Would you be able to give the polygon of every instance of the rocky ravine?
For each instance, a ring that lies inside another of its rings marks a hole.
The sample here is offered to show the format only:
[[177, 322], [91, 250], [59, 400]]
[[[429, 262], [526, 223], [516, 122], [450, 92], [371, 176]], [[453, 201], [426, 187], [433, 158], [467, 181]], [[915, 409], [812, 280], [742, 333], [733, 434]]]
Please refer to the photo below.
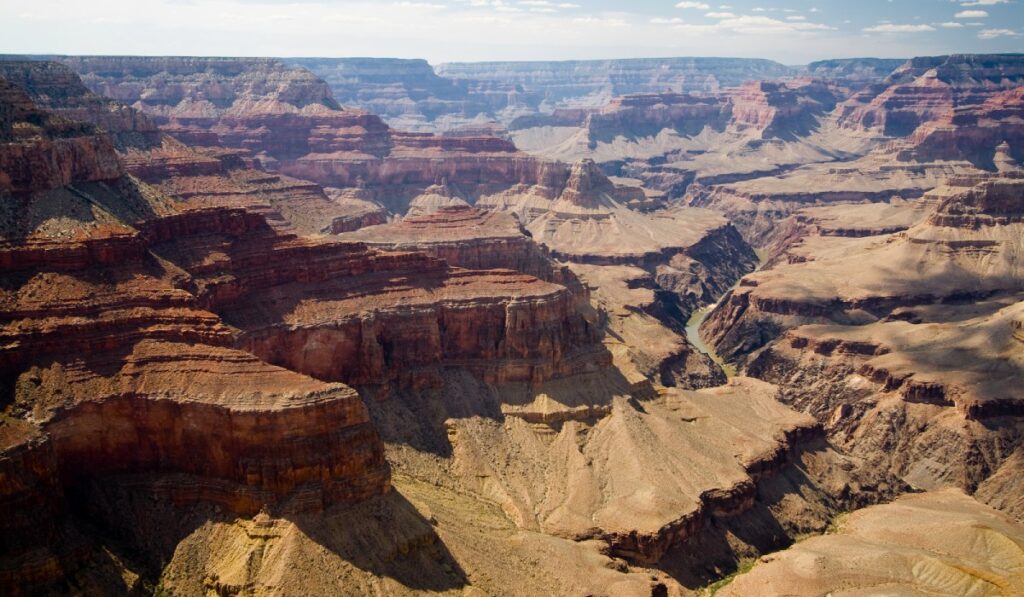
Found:
[[[1013, 475], [1001, 467], [1017, 467], [1022, 435], [1020, 402], [1015, 390], [1021, 375], [1019, 329], [1021, 281], [1019, 244], [1024, 186], [1019, 178], [995, 178], [977, 185], [939, 188], [931, 195], [932, 210], [903, 232], [890, 233], [882, 227], [864, 236], [831, 236], [812, 233], [790, 246], [773, 266], [745, 278], [709, 317], [702, 330], [723, 355], [746, 364], [747, 373], [783, 385], [783, 400], [818, 416], [836, 443], [893, 471], [918, 488], [931, 488], [952, 485], [974, 493], [990, 483], [1005, 484]], [[981, 491], [1018, 517], [1019, 504], [1001, 499], [1002, 490]]]
[[[65, 58], [94, 90], [124, 98], [159, 122], [168, 136], [208, 145], [231, 180], [224, 191], [217, 172], [189, 172], [177, 162], [188, 163], [187, 151], [165, 139], [163, 146], [137, 158], [129, 154], [132, 170], [169, 193], [195, 201], [239, 202], [229, 189], [243, 186], [249, 190], [243, 197], [267, 197], [274, 213], [301, 231], [346, 232], [393, 217], [423, 214], [442, 208], [470, 205], [515, 213], [533, 239], [546, 247], [551, 258], [583, 264], [641, 267], [644, 285], [659, 292], [659, 303], [632, 309], [660, 318], [667, 349], [654, 356], [667, 381], [677, 378], [687, 385], [705, 385], [717, 375], [698, 355], [686, 356], [687, 346], [679, 335], [691, 311], [712, 302], [741, 275], [754, 268], [755, 256], [728, 221], [702, 209], [666, 208], [660, 195], [611, 182], [591, 161], [565, 164], [529, 156], [505, 140], [491, 137], [454, 138], [394, 131], [373, 115], [340, 108], [323, 85], [306, 71], [273, 60], [211, 59]], [[329, 201], [315, 188], [305, 187], [282, 173], [325, 185]], [[218, 81], [221, 98], [214, 104], [208, 99], [211, 81]], [[238, 159], [251, 161], [266, 173], [237, 168]], [[373, 240], [377, 230], [354, 238]], [[272, 89], [263, 80], [277, 82]]]

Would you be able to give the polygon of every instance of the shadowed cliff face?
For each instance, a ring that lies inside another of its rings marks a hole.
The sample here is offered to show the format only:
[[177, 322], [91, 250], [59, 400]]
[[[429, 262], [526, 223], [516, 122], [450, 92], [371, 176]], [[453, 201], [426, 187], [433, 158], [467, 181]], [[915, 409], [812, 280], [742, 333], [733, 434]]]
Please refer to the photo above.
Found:
[[0, 76], [25, 91], [35, 101], [71, 120], [91, 123], [107, 134], [117, 149], [122, 150], [131, 147], [145, 149], [159, 144], [160, 134], [155, 124], [147, 116], [120, 103], [94, 94], [85, 87], [74, 71], [60, 64], [51, 62], [0, 60]]

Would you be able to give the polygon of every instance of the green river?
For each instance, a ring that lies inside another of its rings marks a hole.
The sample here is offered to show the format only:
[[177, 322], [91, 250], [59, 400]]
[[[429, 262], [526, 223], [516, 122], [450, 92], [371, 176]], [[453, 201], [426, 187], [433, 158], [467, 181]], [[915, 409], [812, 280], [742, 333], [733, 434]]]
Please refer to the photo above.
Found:
[[[701, 337], [699, 329], [709, 313], [718, 305], [716, 304], [699, 309], [693, 312], [686, 325], [685, 330], [687, 340], [701, 352], [711, 357], [713, 361], [720, 365], [727, 376], [732, 378], [737, 372], [735, 366], [724, 361], [713, 348], [707, 345]], [[758, 259], [758, 264], [754, 271], [758, 270], [765, 261], [766, 257], [765, 252], [761, 249], [755, 249]], [[735, 285], [731, 286], [730, 291], [740, 283], [738, 279]]]

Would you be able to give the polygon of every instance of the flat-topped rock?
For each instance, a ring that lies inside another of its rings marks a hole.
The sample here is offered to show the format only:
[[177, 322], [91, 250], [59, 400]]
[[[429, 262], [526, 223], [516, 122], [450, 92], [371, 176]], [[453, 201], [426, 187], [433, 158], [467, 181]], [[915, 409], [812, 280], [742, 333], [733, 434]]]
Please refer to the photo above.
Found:
[[1015, 239], [1021, 227], [1019, 193], [1024, 184], [1014, 179], [982, 183], [973, 189], [966, 189], [940, 200], [932, 213], [923, 221], [903, 232], [890, 236], [838, 239], [812, 236], [791, 251], [791, 261], [751, 275], [725, 303], [750, 299], [757, 308], [783, 315], [818, 317], [837, 314], [843, 310], [874, 309], [933, 302], [950, 297], [982, 296], [1001, 291], [1013, 292], [1020, 289], [1020, 257]]
[[652, 213], [637, 212], [609, 200], [603, 206], [590, 209], [576, 209], [572, 206], [555, 204], [550, 211], [530, 221], [527, 226], [534, 238], [547, 246], [560, 258], [572, 261], [600, 263], [637, 263], [658, 262], [697, 244], [713, 230], [728, 227], [728, 221], [717, 212], [694, 208], [672, 208]]
[[391, 224], [369, 227], [341, 237], [359, 241], [371, 246], [399, 250], [412, 250], [423, 251], [452, 265], [473, 269], [511, 269], [572, 288], [581, 296], [586, 296], [579, 284], [567, 270], [550, 258], [546, 249], [534, 242], [513, 214], [501, 211], [476, 209], [467, 205], [455, 205], [416, 215], [410, 215]]
[[404, 218], [391, 225], [366, 228], [349, 234], [343, 238], [374, 244], [385, 244], [398, 249], [422, 248], [427, 245], [464, 243], [482, 239], [515, 240], [526, 238], [519, 222], [512, 214], [505, 212], [482, 210], [466, 206], [441, 207], [434, 211]]

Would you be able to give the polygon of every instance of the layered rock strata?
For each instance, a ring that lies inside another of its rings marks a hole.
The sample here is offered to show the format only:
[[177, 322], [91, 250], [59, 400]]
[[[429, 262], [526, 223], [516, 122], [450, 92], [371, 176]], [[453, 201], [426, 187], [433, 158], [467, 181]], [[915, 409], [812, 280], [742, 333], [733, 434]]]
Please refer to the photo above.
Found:
[[973, 492], [992, 474], [1008, 475], [1001, 468], [1017, 462], [1009, 457], [1022, 440], [1021, 405], [1015, 391], [1021, 375], [1017, 334], [1021, 285], [1019, 242], [1021, 182], [1015, 179], [996, 179], [971, 187], [955, 187], [935, 192], [933, 211], [922, 221], [903, 232], [861, 237], [810, 236], [788, 248], [771, 268], [745, 278], [711, 315], [702, 330], [722, 354], [746, 364], [747, 373], [783, 385], [782, 400], [817, 415], [837, 443], [923, 489], [951, 485]]
[[[0, 164], [4, 164], [4, 240], [0, 247], [6, 316], [1, 354], [4, 387], [2, 499], [13, 506], [39, 502], [47, 524], [19, 515], [8, 520], [12, 533], [3, 542], [2, 586], [62, 586], [96, 549], [93, 539], [81, 535], [61, 496], [62, 487], [87, 494], [98, 478], [133, 479], [177, 504], [214, 503], [236, 514], [314, 512], [387, 494], [390, 475], [379, 438], [356, 391], [339, 382], [381, 385], [409, 372], [454, 365], [477, 372], [481, 379], [539, 381], [603, 366], [594, 329], [579, 311], [579, 298], [565, 287], [506, 270], [459, 270], [421, 252], [381, 252], [356, 242], [316, 240], [274, 229], [259, 211], [187, 198], [177, 201], [127, 173], [109, 137], [90, 126], [39, 109], [21, 88], [0, 78]], [[191, 149], [164, 141], [160, 148], [126, 150], [127, 161], [154, 180], [176, 167], [170, 157], [155, 165], [148, 158]], [[251, 176], [244, 162], [233, 164], [235, 176]], [[324, 381], [267, 363], [278, 362]], [[183, 179], [171, 176], [161, 184], [178, 184]], [[232, 178], [212, 167], [219, 181]]]
[[806, 70], [809, 75], [816, 78], [834, 81], [845, 87], [856, 89], [867, 85], [879, 83], [907, 61], [903, 59], [853, 58], [851, 59], [834, 59], [811, 62], [807, 65]]
[[[140, 219], [155, 227], [175, 216], [172, 202], [124, 174], [110, 140], [87, 125], [68, 121], [37, 109], [24, 93], [5, 82], [4, 129], [17, 132], [0, 144], [0, 163], [50, 164], [52, 173], [35, 169], [33, 178], [11, 177], [2, 192], [7, 210], [0, 261], [3, 265], [5, 317], [1, 358], [5, 391], [4, 501], [45, 504], [53, 516], [23, 533], [5, 534], [3, 587], [48, 586], [86, 562], [93, 547], [68, 525], [61, 489], [101, 475], [146, 472], [182, 475], [193, 480], [174, 489], [175, 500], [209, 500], [243, 514], [268, 506], [299, 509], [322, 508], [325, 504], [356, 501], [387, 492], [389, 475], [379, 440], [355, 391], [341, 384], [326, 384], [262, 362], [253, 355], [233, 348], [234, 337], [217, 316], [198, 307], [195, 296], [175, 285], [173, 266], [151, 254], [151, 239], [137, 225]], [[267, 425], [267, 419], [286, 422], [283, 426]]]
[[393, 126], [402, 130], [451, 131], [496, 121], [507, 124], [516, 119], [541, 115], [553, 109], [577, 105], [598, 106], [612, 96], [637, 93], [659, 93], [667, 89], [679, 92], [707, 91], [737, 85], [752, 79], [771, 79], [790, 75], [792, 70], [768, 61], [728, 59], [675, 58], [652, 60], [577, 61], [568, 63], [445, 64], [434, 67], [422, 60], [355, 58], [288, 58], [287, 63], [308, 69], [328, 83], [339, 103], [381, 115]]
[[349, 203], [330, 200], [317, 184], [252, 169], [248, 151], [219, 148], [197, 148], [186, 145], [161, 132], [146, 115], [121, 103], [99, 97], [83, 86], [76, 74], [66, 65], [52, 62], [0, 60], [0, 75], [22, 87], [34, 101], [47, 110], [71, 119], [89, 122], [107, 134], [113, 141], [128, 172], [173, 197], [194, 206], [242, 207], [262, 214], [272, 223], [283, 230], [296, 230], [306, 233], [335, 233], [363, 223]]
[[567, 286], [579, 286], [565, 268], [553, 262], [544, 247], [536, 243], [514, 215], [506, 212], [483, 210], [465, 205], [455, 205], [419, 215], [411, 215], [392, 224], [368, 227], [341, 237], [362, 242], [370, 246], [402, 251], [423, 251], [452, 265], [470, 269], [510, 269]]
[[420, 59], [336, 58], [299, 58], [286, 60], [288, 64], [308, 69], [327, 83], [336, 99], [343, 105], [378, 114], [394, 127], [403, 130], [433, 132], [476, 125], [482, 118], [486, 121], [502, 115], [507, 111], [537, 110], [539, 102], [538, 96], [526, 93], [512, 84], [504, 85], [497, 83], [486, 88], [479, 87], [477, 82], [457, 81], [437, 75], [431, 65]]
[[160, 132], [156, 125], [145, 115], [119, 102], [91, 93], [72, 70], [58, 63], [20, 60], [0, 60], [0, 76], [27, 92], [36, 103], [72, 120], [92, 123], [108, 135], [118, 149], [123, 150], [130, 147], [143, 148], [153, 147], [160, 143]]
[[190, 145], [217, 146], [246, 150], [260, 166], [332, 187], [371, 185], [431, 185], [446, 179], [455, 184], [549, 184], [558, 168], [553, 168], [516, 151], [509, 142], [494, 137], [443, 137], [429, 134], [398, 132], [389, 128], [378, 116], [356, 110], [341, 109], [326, 83], [305, 69], [292, 67], [273, 59], [132, 58], [94, 57], [63, 59], [94, 92], [125, 102], [153, 119], [165, 132]]
[[720, 88], [737, 86], [749, 80], [782, 78], [793, 73], [787, 67], [768, 60], [716, 58], [666, 58], [662, 59], [637, 59], [598, 61], [446, 63], [434, 68], [439, 75], [452, 79], [491, 82], [521, 86], [527, 92], [536, 93], [552, 103], [571, 100], [577, 104], [599, 105], [600, 101], [615, 96], [638, 93], [658, 93], [669, 89], [676, 92], [714, 91]]
[[700, 306], [710, 303], [744, 273], [753, 269], [757, 258], [726, 219], [711, 211], [676, 207], [642, 213], [627, 207], [631, 196], [623, 192], [636, 190], [613, 185], [590, 159], [574, 163], [566, 187], [555, 201], [499, 196], [485, 198], [477, 204], [517, 213], [534, 239], [547, 247], [556, 259], [575, 263], [599, 265], [632, 265], [649, 271], [662, 289], [677, 294], [687, 313]]

